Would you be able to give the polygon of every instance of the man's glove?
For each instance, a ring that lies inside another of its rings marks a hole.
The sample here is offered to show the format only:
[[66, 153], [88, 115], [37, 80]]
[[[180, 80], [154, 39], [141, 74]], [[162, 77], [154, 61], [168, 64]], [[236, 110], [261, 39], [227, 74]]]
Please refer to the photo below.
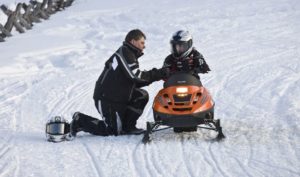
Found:
[[169, 67], [163, 67], [159, 69], [154, 68], [147, 72], [148, 74], [149, 72], [149, 79], [148, 79], [150, 82], [151, 83], [155, 81], [159, 81], [159, 80], [168, 78], [170, 74], [170, 70]]
[[158, 70], [160, 74], [161, 78], [161, 79], [165, 79], [169, 77], [170, 75], [170, 68], [168, 67], [164, 67], [162, 68], [161, 68]]

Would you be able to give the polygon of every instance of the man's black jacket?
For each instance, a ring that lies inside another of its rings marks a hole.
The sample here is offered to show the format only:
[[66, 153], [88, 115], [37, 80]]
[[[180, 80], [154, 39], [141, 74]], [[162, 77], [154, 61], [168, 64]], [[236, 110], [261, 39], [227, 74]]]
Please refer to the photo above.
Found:
[[96, 84], [93, 98], [96, 100], [105, 100], [114, 103], [120, 103], [127, 104], [131, 99], [132, 93], [135, 88], [139, 88], [150, 84], [155, 81], [160, 80], [163, 76], [161, 71], [155, 68], [149, 71], [139, 71], [139, 65], [138, 58], [143, 55], [142, 51], [129, 43], [124, 42], [122, 46], [106, 61], [104, 69], [97, 81]]

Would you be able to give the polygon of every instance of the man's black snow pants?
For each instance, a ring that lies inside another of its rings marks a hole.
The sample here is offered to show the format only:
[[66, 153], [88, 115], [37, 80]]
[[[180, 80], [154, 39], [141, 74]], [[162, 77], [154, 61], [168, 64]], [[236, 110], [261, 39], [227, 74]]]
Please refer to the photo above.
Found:
[[100, 120], [84, 114], [82, 113], [79, 114], [79, 122], [80, 129], [91, 134], [104, 136], [111, 135], [116, 135], [125, 134], [131, 130], [135, 128], [138, 119], [141, 115], [149, 99], [148, 93], [144, 89], [135, 88], [132, 95], [131, 99], [128, 104], [115, 103], [104, 100], [95, 100], [95, 105], [103, 120]]

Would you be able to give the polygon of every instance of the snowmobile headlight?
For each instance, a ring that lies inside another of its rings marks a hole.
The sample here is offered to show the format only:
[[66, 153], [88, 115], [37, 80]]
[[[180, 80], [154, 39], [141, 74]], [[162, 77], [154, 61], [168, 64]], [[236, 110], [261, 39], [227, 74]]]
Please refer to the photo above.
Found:
[[186, 87], [180, 87], [176, 88], [176, 93], [181, 94], [187, 94], [188, 90], [188, 88]]
[[176, 95], [179, 97], [185, 97], [189, 95], [186, 93], [181, 93]]

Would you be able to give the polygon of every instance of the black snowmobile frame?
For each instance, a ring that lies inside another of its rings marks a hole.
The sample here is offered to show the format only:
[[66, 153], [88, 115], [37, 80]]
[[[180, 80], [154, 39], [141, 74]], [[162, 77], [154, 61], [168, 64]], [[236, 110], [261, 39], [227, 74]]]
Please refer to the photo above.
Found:
[[[165, 125], [162, 121], [157, 121], [153, 122], [147, 122], [146, 132], [145, 130], [144, 135], [144, 136], [142, 140], [143, 143], [146, 144], [150, 142], [151, 141], [150, 134], [152, 134], [154, 132], [160, 131], [172, 128], [174, 128], [175, 127]], [[199, 129], [204, 129], [213, 130], [219, 133], [218, 134], [216, 138], [217, 141], [219, 141], [226, 137], [225, 136], [222, 131], [222, 127], [220, 125], [220, 119], [215, 119], [217, 120], [206, 120], [204, 124], [208, 126], [209, 127], [205, 127], [198, 125], [196, 126], [196, 130]], [[163, 128], [158, 129], [159, 127], [160, 126], [168, 126]]]

